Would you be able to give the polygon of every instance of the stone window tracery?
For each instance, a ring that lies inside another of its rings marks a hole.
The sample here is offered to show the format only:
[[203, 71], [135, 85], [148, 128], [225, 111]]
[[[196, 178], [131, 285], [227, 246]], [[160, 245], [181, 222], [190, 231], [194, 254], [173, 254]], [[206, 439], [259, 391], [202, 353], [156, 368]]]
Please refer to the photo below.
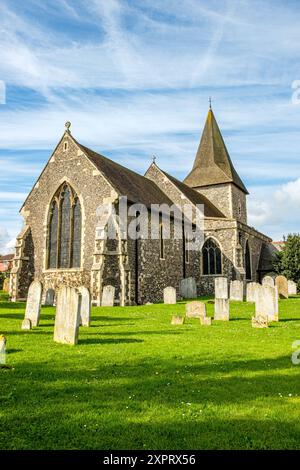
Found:
[[222, 274], [222, 256], [221, 251], [219, 247], [213, 239], [209, 238], [204, 244], [202, 250], [203, 272], [204, 275], [217, 275]]

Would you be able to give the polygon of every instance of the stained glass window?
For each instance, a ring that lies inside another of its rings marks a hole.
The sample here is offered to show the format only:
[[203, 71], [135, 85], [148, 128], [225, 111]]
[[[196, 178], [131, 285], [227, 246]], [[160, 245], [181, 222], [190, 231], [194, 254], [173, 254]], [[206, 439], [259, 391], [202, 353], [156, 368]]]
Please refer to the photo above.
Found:
[[222, 256], [220, 248], [217, 245], [212, 239], [208, 239], [204, 244], [202, 250], [202, 257], [203, 275], [215, 275], [222, 274]]

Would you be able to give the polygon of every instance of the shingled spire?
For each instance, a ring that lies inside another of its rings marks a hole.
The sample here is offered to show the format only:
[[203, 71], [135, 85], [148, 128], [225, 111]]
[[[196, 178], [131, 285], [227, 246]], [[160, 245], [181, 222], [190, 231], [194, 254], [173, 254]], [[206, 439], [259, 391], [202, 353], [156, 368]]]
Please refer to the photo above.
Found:
[[207, 117], [206, 122], [194, 163], [193, 169], [185, 179], [183, 182], [191, 187], [196, 188], [225, 183], [233, 183], [247, 195], [248, 191], [234, 168], [219, 128], [211, 108], [210, 107]]

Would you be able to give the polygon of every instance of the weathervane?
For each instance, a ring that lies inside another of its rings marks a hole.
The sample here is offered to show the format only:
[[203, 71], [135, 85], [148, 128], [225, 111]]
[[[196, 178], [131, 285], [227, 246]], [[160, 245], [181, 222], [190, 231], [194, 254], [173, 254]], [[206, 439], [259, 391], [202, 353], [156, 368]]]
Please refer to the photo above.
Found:
[[209, 108], [212, 109], [212, 100], [210, 96], [209, 99]]
[[66, 131], [69, 133], [70, 133], [71, 122], [69, 121], [68, 120], [65, 124]]
[[157, 158], [154, 154], [152, 157], [152, 161], [155, 165], [156, 162], [156, 158]]

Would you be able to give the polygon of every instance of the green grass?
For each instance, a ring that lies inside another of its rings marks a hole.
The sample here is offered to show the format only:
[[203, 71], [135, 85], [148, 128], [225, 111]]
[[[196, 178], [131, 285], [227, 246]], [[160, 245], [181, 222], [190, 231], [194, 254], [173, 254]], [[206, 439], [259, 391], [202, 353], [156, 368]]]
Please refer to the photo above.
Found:
[[[7, 335], [7, 361], [14, 369], [0, 369], [0, 449], [256, 449], [300, 449], [300, 367], [291, 363], [292, 343], [300, 338], [300, 297], [280, 301], [280, 323], [271, 325], [270, 329], [253, 329], [250, 321], [254, 308], [251, 304], [231, 302], [231, 322], [214, 322], [211, 327], [201, 326], [196, 319], [192, 319], [182, 326], [170, 326], [170, 318], [173, 313], [184, 314], [184, 303], [175, 306], [153, 305], [137, 307], [93, 308], [91, 328], [80, 328], [79, 344], [75, 347], [53, 343], [54, 307], [43, 307], [40, 326], [32, 331], [20, 331], [25, 304], [8, 302], [2, 293], [0, 307], [0, 333]], [[213, 311], [213, 305], [208, 304], [209, 316]]]

